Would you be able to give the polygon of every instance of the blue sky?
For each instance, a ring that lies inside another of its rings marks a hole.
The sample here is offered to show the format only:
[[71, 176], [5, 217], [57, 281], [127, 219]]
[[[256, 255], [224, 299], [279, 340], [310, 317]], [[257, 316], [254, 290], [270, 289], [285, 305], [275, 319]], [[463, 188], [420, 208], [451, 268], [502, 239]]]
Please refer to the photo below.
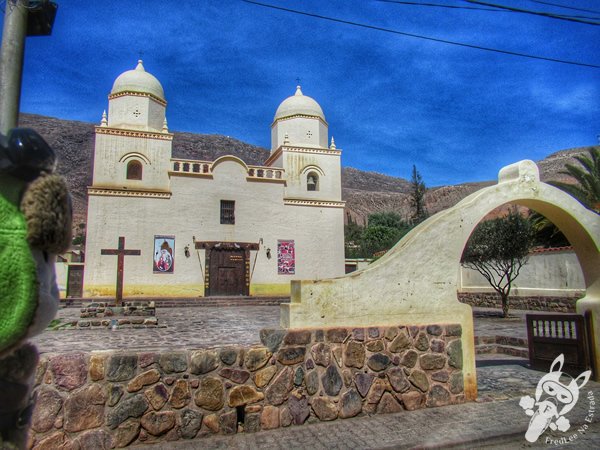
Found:
[[[134, 68], [141, 51], [145, 68], [162, 82], [168, 102], [167, 116], [170, 130], [226, 135], [270, 149], [270, 127], [277, 105], [295, 91], [296, 79], [300, 78], [303, 91], [321, 104], [338, 148], [343, 149], [342, 165], [408, 178], [414, 163], [429, 186], [495, 179], [500, 167], [522, 159], [538, 160], [560, 149], [597, 144], [600, 127], [600, 69], [542, 61], [433, 42], [266, 8], [236, 0], [194, 1], [137, 0], [92, 2], [57, 0], [59, 8], [52, 36], [27, 38], [21, 111], [99, 124], [114, 79], [123, 72]], [[402, 5], [377, 1], [303, 1], [263, 0], [269, 4], [335, 18], [441, 39], [600, 66], [600, 27], [517, 13]], [[600, 13], [574, 11], [527, 0], [499, 0], [492, 2], [529, 9], [600, 18]], [[595, 0], [551, 0], [558, 4], [600, 11], [600, 3]], [[462, 6], [476, 6], [460, 0], [432, 0], [428, 3]]]

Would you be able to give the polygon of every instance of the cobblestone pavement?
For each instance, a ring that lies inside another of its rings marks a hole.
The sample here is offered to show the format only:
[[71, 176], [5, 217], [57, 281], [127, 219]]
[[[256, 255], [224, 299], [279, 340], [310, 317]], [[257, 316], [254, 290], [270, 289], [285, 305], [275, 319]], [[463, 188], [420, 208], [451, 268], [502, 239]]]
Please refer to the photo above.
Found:
[[[241, 307], [190, 307], [158, 308], [156, 313], [160, 327], [154, 328], [131, 328], [125, 327], [115, 330], [103, 328], [93, 329], [68, 329], [44, 332], [32, 339], [41, 353], [118, 349], [139, 350], [159, 350], [185, 348], [192, 349], [236, 344], [247, 345], [259, 343], [259, 331], [264, 328], [279, 328], [279, 306], [243, 306]], [[475, 336], [499, 336], [526, 337], [524, 312], [517, 310], [512, 318], [500, 319], [496, 310], [475, 308]], [[63, 323], [79, 319], [80, 308], [61, 308], [57, 316]]]
[[[113, 331], [107, 328], [89, 329], [69, 329], [44, 332], [32, 339], [41, 353], [77, 351], [87, 351], [116, 349], [139, 350], [193, 349], [223, 345], [247, 345], [259, 343], [259, 329], [279, 327], [279, 306], [245, 306], [243, 307], [201, 307], [157, 308], [156, 314], [160, 324], [166, 327], [144, 328], [123, 327]], [[79, 318], [79, 308], [65, 308], [59, 310], [57, 318], [65, 322]]]
[[527, 337], [525, 314], [529, 312], [520, 310], [510, 311], [509, 317], [505, 318], [501, 318], [501, 311], [494, 309], [473, 307], [475, 336], [506, 336], [523, 338]]
[[[385, 415], [365, 416], [326, 423], [319, 423], [255, 433], [242, 433], [231, 436], [216, 436], [180, 443], [170, 442], [132, 447], [146, 450], [211, 449], [323, 449], [465, 448], [506, 449], [543, 448], [600, 449], [600, 407], [596, 411], [592, 421], [585, 432], [578, 432], [575, 441], [565, 444], [561, 443], [560, 438], [572, 436], [577, 431], [573, 428], [566, 433], [548, 431], [533, 445], [524, 440], [524, 436], [529, 420], [517, 403], [522, 395], [534, 395], [537, 382], [544, 373], [527, 369], [526, 360], [504, 355], [491, 354], [477, 356], [477, 369], [479, 396], [477, 401], [466, 404]], [[259, 329], [279, 327], [279, 307], [275, 306], [157, 308], [157, 316], [163, 328], [123, 328], [115, 330], [96, 329], [46, 331], [34, 340], [42, 353], [115, 349], [142, 350], [159, 350], [183, 348], [197, 348], [236, 344], [243, 345], [259, 343]], [[480, 336], [497, 336], [526, 337], [524, 311], [512, 312], [513, 318], [500, 319], [496, 311], [475, 308], [475, 335]], [[569, 413], [572, 425], [582, 426], [589, 408], [583, 396], [574, 410]], [[79, 308], [60, 309], [58, 318], [65, 322], [79, 317]], [[593, 392], [596, 404], [600, 406], [600, 384], [589, 382], [583, 390]]]

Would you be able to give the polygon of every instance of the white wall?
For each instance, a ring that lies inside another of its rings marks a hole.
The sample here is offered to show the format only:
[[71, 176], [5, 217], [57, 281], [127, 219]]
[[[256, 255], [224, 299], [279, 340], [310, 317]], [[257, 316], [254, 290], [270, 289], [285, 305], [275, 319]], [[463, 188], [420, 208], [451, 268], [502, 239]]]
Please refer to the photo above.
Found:
[[313, 147], [328, 148], [328, 128], [327, 124], [317, 117], [301, 116], [294, 116], [287, 118], [279, 119], [272, 125], [271, 132], [272, 151], [284, 145], [285, 135], [287, 134], [289, 142], [298, 145], [309, 147]]
[[[168, 191], [169, 187], [168, 173], [171, 155], [171, 144], [172, 134], [159, 134], [160, 138], [154, 138], [143, 132], [139, 133], [142, 137], [113, 134], [106, 134], [112, 131], [108, 128], [97, 127], [94, 162], [93, 181], [94, 187], [139, 189]], [[143, 180], [126, 180], [126, 165], [132, 158], [142, 162], [143, 172]], [[131, 133], [123, 129], [122, 133]]]
[[[582, 272], [577, 257], [573, 251], [544, 251], [533, 253], [530, 257], [528, 262], [522, 269], [511, 290], [511, 295], [518, 296], [566, 296], [575, 295], [586, 289]], [[459, 292], [494, 292], [484, 277], [477, 271], [461, 267], [461, 272]]]
[[[152, 295], [153, 287], [172, 286], [174, 295], [201, 295], [203, 291], [205, 264], [205, 250], [200, 250], [200, 261], [194, 248], [193, 237], [198, 241], [220, 241], [258, 243], [262, 237], [263, 244], [258, 252], [252, 250], [250, 256], [251, 284], [288, 284], [291, 279], [315, 279], [341, 276], [344, 272], [343, 207], [329, 207], [284, 205], [284, 182], [247, 180], [246, 166], [232, 158], [219, 163], [213, 168], [213, 178], [172, 175], [171, 180], [172, 197], [168, 199], [127, 196], [111, 196], [89, 195], [86, 264], [84, 288], [87, 294], [102, 293], [98, 287], [115, 285], [117, 256], [101, 256], [100, 249], [116, 248], [118, 235], [126, 237], [126, 249], [141, 249], [141, 256], [126, 256], [124, 273], [126, 293], [128, 285], [136, 290], [133, 294]], [[152, 274], [154, 235], [175, 235], [175, 265], [173, 274]], [[294, 239], [296, 252], [296, 275], [277, 275], [277, 239]], [[220, 200], [235, 200], [235, 225], [220, 225]], [[188, 244], [190, 248], [191, 258], [184, 257], [184, 248]], [[266, 248], [271, 248], [271, 259], [266, 258]]]

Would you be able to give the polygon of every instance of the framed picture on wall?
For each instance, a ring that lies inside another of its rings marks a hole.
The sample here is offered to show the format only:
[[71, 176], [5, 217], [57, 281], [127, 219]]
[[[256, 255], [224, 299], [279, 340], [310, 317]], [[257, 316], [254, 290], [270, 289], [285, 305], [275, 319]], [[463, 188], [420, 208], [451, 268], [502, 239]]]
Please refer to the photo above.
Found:
[[175, 236], [154, 235], [153, 269], [153, 273], [174, 273], [174, 261], [175, 255], [174, 251], [175, 243]]
[[295, 274], [295, 245], [294, 240], [278, 240], [277, 246], [278, 268], [278, 274], [287, 275], [291, 275]]

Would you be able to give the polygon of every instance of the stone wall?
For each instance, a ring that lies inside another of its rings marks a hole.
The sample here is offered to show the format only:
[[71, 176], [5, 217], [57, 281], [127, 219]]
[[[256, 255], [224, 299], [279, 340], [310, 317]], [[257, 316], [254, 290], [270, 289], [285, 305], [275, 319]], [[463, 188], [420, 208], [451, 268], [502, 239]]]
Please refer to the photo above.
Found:
[[[579, 298], [583, 297], [585, 293], [581, 292], [579, 296], [573, 297], [530, 296], [522, 297], [509, 297], [509, 309], [516, 310], [543, 311], [569, 313], [576, 313], [576, 303]], [[501, 303], [500, 296], [495, 293], [473, 293], [458, 293], [458, 298], [461, 302], [473, 306], [495, 308], [501, 309]]]
[[36, 376], [37, 404], [33, 414], [30, 448], [41, 449], [70, 448], [117, 448], [135, 444], [198, 438], [208, 435], [258, 431], [312, 422], [342, 419], [364, 414], [395, 412], [464, 402], [461, 326], [443, 325], [283, 330], [261, 330], [262, 346], [136, 353], [107, 351], [103, 352], [43, 355]]
[[156, 310], [154, 301], [149, 302], [125, 302], [124, 306], [114, 306], [106, 302], [94, 302], [84, 304], [80, 311], [80, 318], [102, 318], [116, 316], [156, 316]]

